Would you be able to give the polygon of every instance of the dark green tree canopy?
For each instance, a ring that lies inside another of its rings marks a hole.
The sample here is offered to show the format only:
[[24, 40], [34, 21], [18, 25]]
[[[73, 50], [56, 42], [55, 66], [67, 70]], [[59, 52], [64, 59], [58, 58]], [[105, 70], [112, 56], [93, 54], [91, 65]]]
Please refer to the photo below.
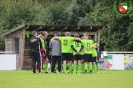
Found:
[[[0, 34], [1, 34], [7, 30], [8, 30], [22, 24], [34, 24], [53, 25], [94, 25], [92, 26], [101, 25], [106, 25], [109, 27], [106, 29], [101, 31], [101, 42], [100, 46], [101, 50], [116, 51], [132, 51], [133, 49], [133, 22], [133, 8], [132, 11], [128, 15], [123, 17], [116, 13], [113, 6], [115, 1], [123, 2], [125, 0], [0, 0]], [[0, 51], [5, 49], [4, 48], [4, 37], [0, 37]], [[133, 1], [131, 0], [132, 4], [133, 6]]]

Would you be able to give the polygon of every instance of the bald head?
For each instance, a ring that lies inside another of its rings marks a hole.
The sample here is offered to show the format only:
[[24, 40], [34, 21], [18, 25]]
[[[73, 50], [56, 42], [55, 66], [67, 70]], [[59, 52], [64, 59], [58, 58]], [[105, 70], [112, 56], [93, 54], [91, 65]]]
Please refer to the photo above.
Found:
[[70, 32], [66, 32], [65, 35], [66, 36], [70, 36]]

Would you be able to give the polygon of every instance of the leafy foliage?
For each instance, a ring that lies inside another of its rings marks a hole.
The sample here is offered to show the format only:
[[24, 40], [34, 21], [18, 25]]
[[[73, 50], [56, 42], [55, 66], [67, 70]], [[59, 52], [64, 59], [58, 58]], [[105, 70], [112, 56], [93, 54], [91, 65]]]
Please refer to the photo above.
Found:
[[[0, 19], [1, 17], [0, 22], [0, 26], [1, 30], [8, 30], [12, 28], [16, 27], [23, 24], [43, 24], [44, 20], [44, 10], [42, 6], [36, 1], [33, 2], [32, 0], [4, 0], [0, 1]], [[0, 50], [4, 50], [4, 38], [2, 37], [0, 37]], [[0, 31], [0, 33], [3, 33], [3, 31]]]
[[[22, 24], [35, 24], [54, 25], [91, 25], [95, 26], [96, 25], [106, 25], [109, 27], [106, 29], [101, 31], [101, 50], [105, 50], [114, 51], [112, 50], [119, 51], [129, 51], [133, 50], [133, 29], [133, 11], [128, 15], [124, 17], [119, 16], [114, 10], [114, 4], [115, 0], [0, 0], [0, 34], [1, 34], [5, 31], [15, 27]], [[4, 50], [4, 38], [0, 36], [0, 50]], [[118, 1], [122, 1], [124, 0], [120, 0]], [[133, 0], [132, 3], [133, 5]]]

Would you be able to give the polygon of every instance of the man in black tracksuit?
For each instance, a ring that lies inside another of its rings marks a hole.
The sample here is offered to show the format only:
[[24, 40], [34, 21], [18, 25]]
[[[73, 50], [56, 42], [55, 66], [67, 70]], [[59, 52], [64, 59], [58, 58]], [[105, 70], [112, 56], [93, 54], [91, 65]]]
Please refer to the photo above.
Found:
[[40, 60], [41, 56], [40, 49], [40, 40], [37, 36], [37, 32], [35, 31], [32, 32], [33, 37], [30, 39], [31, 53], [32, 63], [33, 73], [36, 73], [36, 61], [39, 65], [39, 69], [38, 67], [39, 70], [39, 73], [41, 73], [41, 64]]

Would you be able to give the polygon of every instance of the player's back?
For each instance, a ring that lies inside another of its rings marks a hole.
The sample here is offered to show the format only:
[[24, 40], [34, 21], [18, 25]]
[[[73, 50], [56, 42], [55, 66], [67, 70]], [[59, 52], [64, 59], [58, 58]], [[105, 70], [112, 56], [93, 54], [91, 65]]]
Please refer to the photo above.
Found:
[[71, 44], [74, 39], [74, 37], [59, 37], [60, 42], [61, 40], [62, 53], [71, 53]]
[[[82, 46], [82, 42], [80, 41], [76, 41], [76, 40], [72, 42], [73, 47], [78, 51], [80, 51], [80, 50]], [[74, 52], [73, 50], [73, 54], [77, 54]]]
[[93, 41], [91, 40], [84, 40], [86, 39], [82, 40], [82, 44], [84, 45], [84, 53], [87, 54], [91, 54], [92, 53], [91, 49], [87, 50], [87, 48], [91, 46], [93, 43]]
[[33, 36], [30, 40], [30, 46], [32, 50], [38, 50], [39, 52], [40, 48], [40, 39], [39, 38], [34, 36], [34, 38]]

